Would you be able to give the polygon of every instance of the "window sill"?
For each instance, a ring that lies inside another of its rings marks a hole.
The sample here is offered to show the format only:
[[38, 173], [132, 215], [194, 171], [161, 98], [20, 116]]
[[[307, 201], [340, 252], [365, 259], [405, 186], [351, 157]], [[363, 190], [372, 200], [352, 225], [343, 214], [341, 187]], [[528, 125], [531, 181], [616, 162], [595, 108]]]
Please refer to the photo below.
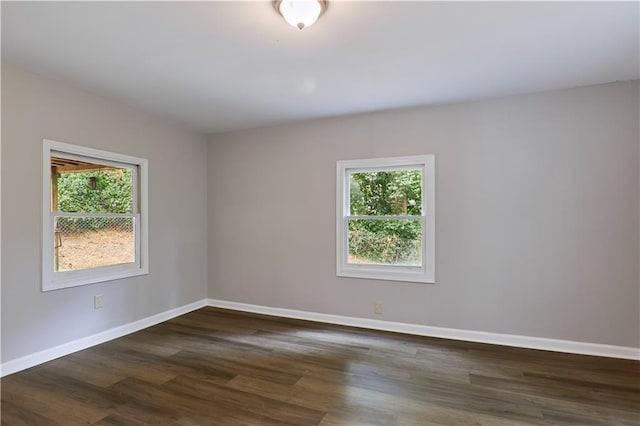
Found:
[[131, 266], [125, 267], [121, 265], [98, 268], [94, 268], [89, 270], [85, 270], [61, 272], [56, 273], [55, 278], [48, 282], [43, 282], [42, 292], [73, 287], [133, 277], [148, 274], [148, 269]]
[[343, 268], [337, 272], [336, 276], [341, 277], [393, 281], [412, 282], [424, 284], [435, 284], [435, 279], [432, 277], [427, 275], [421, 270], [415, 272], [405, 271], [374, 270], [367, 268]]

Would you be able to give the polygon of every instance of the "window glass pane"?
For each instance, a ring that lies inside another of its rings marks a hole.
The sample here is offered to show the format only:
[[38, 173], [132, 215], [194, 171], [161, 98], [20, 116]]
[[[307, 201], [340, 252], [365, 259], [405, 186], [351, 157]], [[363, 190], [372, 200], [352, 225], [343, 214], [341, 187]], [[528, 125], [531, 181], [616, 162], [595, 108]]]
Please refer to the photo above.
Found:
[[422, 219], [390, 219], [386, 220], [370, 219], [348, 219], [348, 264], [367, 264], [413, 266], [422, 267]]
[[55, 243], [54, 256], [54, 271], [67, 271], [130, 263], [135, 263], [135, 240], [134, 235], [135, 217], [84, 217], [80, 216], [68, 217], [55, 216], [54, 221], [54, 239]]
[[52, 171], [56, 176], [52, 182], [56, 205], [53, 211], [68, 212], [107, 213], [133, 213], [133, 180], [131, 168], [108, 166], [56, 157], [51, 158]]
[[349, 173], [350, 194], [349, 207], [350, 215], [422, 215], [422, 169], [405, 169], [397, 170], [370, 172], [355, 172]]

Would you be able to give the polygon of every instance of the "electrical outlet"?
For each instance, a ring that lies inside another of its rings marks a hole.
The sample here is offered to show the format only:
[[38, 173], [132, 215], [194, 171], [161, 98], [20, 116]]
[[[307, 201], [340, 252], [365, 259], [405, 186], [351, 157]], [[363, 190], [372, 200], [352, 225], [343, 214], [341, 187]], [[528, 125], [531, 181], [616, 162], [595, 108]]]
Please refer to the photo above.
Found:
[[94, 309], [98, 309], [103, 307], [104, 303], [104, 299], [102, 294], [100, 294], [94, 296]]
[[382, 302], [375, 302], [374, 305], [374, 310], [375, 314], [379, 315], [383, 314], [383, 306]]

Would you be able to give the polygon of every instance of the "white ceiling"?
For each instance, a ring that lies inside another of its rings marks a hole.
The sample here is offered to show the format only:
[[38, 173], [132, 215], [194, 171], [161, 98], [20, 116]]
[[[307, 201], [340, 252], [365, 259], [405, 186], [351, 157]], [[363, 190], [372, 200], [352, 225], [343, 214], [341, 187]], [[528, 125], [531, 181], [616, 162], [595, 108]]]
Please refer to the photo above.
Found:
[[268, 2], [2, 2], [2, 60], [181, 123], [195, 130], [209, 133], [277, 124], [312, 118], [419, 105], [430, 105], [639, 78], [639, 2], [555, 2], [351, 2], [334, 0], [316, 25], [301, 31], [287, 25]]

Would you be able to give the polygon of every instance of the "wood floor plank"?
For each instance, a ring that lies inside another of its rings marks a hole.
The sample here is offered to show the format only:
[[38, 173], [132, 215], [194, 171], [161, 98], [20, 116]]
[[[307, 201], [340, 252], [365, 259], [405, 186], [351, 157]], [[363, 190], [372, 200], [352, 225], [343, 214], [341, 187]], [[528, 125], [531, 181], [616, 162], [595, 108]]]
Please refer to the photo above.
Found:
[[640, 426], [640, 362], [504, 347], [383, 332], [280, 318], [207, 307], [115, 340], [0, 379], [2, 425], [60, 425], [93, 424], [105, 426], [130, 425], [367, 425], [403, 426], [446, 425], [625, 425]]
[[527, 377], [522, 381], [471, 375], [471, 383], [479, 386], [510, 390], [514, 393], [526, 395], [543, 395], [569, 402], [573, 402], [622, 410], [635, 411], [640, 405], [640, 398], [637, 392], [597, 392], [598, 388], [589, 386], [580, 386], [570, 382], [560, 382], [543, 378]]
[[22, 406], [17, 405], [8, 399], [4, 399], [2, 402], [0, 416], [1, 420], [0, 424], [5, 425], [21, 426], [38, 425], [45, 425], [54, 426], [62, 424], [49, 417], [48, 417], [30, 408], [29, 404], [27, 403]]
[[274, 398], [258, 395], [203, 381], [197, 381], [179, 376], [175, 379], [163, 385], [163, 388], [194, 397], [205, 397], [207, 400], [222, 404], [227, 408], [233, 410], [243, 410], [256, 415], [262, 415], [281, 424], [308, 425], [317, 425], [326, 413], [322, 411], [280, 401]]
[[237, 375], [242, 374], [265, 379], [276, 383], [291, 384], [296, 382], [300, 379], [300, 375], [284, 371], [275, 371], [269, 368], [259, 361], [260, 359], [248, 360], [245, 358], [227, 359], [219, 357], [211, 360], [211, 354], [204, 355], [199, 353], [188, 351], [183, 351], [172, 356], [171, 360], [182, 365], [187, 365], [191, 366], [195, 369], [205, 365], [209, 368], [213, 369], [213, 373], [223, 375], [231, 379]]
[[[103, 369], [109, 370], [118, 375], [126, 377], [133, 377], [153, 383], [160, 384], [165, 382], [176, 376], [178, 372], [174, 371], [175, 365], [159, 364], [159, 359], [150, 354], [143, 359], [130, 352], [121, 352], [112, 350], [109, 342], [98, 347], [91, 351], [90, 354], [82, 354], [77, 356], [90, 358], [91, 362]], [[77, 354], [72, 354], [74, 360]]]
[[108, 413], [105, 409], [78, 401], [72, 397], [55, 389], [41, 387], [40, 384], [19, 375], [13, 375], [8, 378], [3, 378], [1, 391], [2, 405], [7, 401], [31, 414], [35, 413], [50, 420], [53, 424], [71, 425], [90, 424], [103, 418]]
[[[112, 390], [120, 392], [129, 398], [128, 409], [128, 415], [149, 424], [161, 424], [202, 425], [222, 422], [230, 424], [275, 424], [272, 420], [265, 416], [251, 412], [238, 405], [230, 405], [224, 400], [215, 400], [207, 399], [205, 395], [186, 392], [171, 385], [157, 386], [131, 377], [111, 386]], [[187, 379], [190, 384], [197, 383], [193, 379]]]
[[[540, 393], [538, 394], [529, 393], [525, 394], [514, 392], [509, 387], [501, 388], [495, 388], [471, 385], [475, 392], [498, 401], [507, 401], [539, 408], [542, 412], [544, 419], [551, 417], [565, 418], [587, 418], [593, 420], [587, 424], [630, 424], [635, 426], [640, 425], [639, 413], [635, 411], [631, 412], [622, 410], [618, 410], [612, 407], [603, 407], [596, 405], [586, 403], [555, 398], [552, 396]], [[570, 422], [566, 424], [581, 424], [585, 422]]]
[[382, 382], [374, 378], [354, 376], [346, 384], [329, 382], [319, 378], [305, 377], [295, 386], [301, 387], [321, 388], [330, 395], [340, 394], [340, 389], [346, 386], [350, 390], [347, 400], [350, 405], [385, 407], [392, 412], [396, 411], [400, 413], [409, 414], [414, 418], [418, 418], [432, 414], [426, 411], [426, 407], [439, 407], [452, 413], [457, 413], [467, 420], [478, 416], [503, 418], [517, 422], [527, 422], [531, 424], [539, 424], [542, 419], [542, 411], [538, 408], [516, 402], [504, 400], [500, 401], [481, 394], [470, 392], [466, 389], [452, 384], [443, 383], [437, 384], [431, 383], [427, 386], [418, 386], [409, 383], [397, 381], [392, 385], [389, 380]]
[[70, 356], [59, 358], [43, 365], [43, 369], [49, 369], [62, 372], [66, 376], [101, 387], [106, 387], [123, 379], [126, 378], [126, 373], [121, 373], [113, 369], [105, 368], [96, 368], [96, 362], [95, 358], [88, 360], [80, 356], [73, 356], [77, 354], [72, 354]]

